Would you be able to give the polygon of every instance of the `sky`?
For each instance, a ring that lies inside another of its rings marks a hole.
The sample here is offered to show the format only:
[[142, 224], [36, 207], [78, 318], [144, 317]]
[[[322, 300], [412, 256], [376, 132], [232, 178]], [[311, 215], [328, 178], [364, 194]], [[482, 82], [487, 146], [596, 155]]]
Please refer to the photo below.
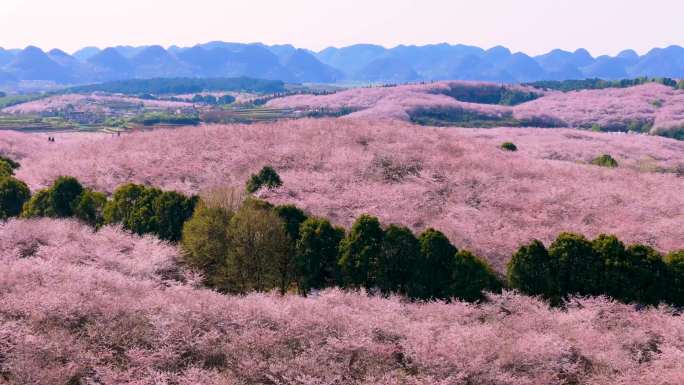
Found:
[[555, 48], [570, 50], [585, 48], [595, 55], [608, 54], [613, 55], [628, 47], [642, 54], [654, 47], [663, 47], [674, 44], [684, 45], [684, 1], [678, 0], [349, 0], [213, 0], [2, 0], [0, 6], [0, 47], [19, 49], [32, 44], [46, 49], [58, 48], [71, 52], [85, 46], [144, 45], [151, 44], [189, 46], [214, 40], [276, 44], [290, 43], [298, 47], [319, 50], [329, 46], [344, 46], [359, 43], [372, 43], [391, 47], [401, 44], [461, 43], [488, 48], [498, 45], [533, 55], [544, 53]]

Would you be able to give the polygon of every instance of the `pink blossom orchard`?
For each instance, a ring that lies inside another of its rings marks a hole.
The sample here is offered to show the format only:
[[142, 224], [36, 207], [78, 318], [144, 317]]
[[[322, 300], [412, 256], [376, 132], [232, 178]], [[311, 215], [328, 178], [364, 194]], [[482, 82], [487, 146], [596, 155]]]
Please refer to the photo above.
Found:
[[[35, 190], [48, 185], [60, 175], [73, 175], [89, 187], [110, 192], [123, 183], [137, 182], [192, 194], [219, 186], [243, 186], [248, 177], [266, 164], [273, 165], [285, 183], [281, 189], [260, 193], [272, 203], [293, 203], [316, 215], [329, 217], [338, 224], [348, 226], [363, 212], [378, 216], [384, 224], [401, 223], [417, 231], [430, 227], [440, 229], [460, 248], [469, 249], [487, 258], [500, 272], [517, 247], [535, 237], [550, 243], [561, 231], [574, 231], [593, 237], [601, 233], [613, 233], [628, 243], [646, 243], [664, 252], [684, 248], [684, 179], [678, 175], [684, 168], [684, 142], [653, 136], [585, 132], [567, 129], [492, 129], [488, 130], [420, 127], [396, 121], [348, 119], [306, 119], [268, 124], [189, 127], [112, 136], [97, 134], [56, 134], [56, 143], [49, 143], [43, 135], [8, 133], [0, 135], [0, 152], [18, 159], [23, 164], [17, 174]], [[604, 153], [611, 154], [621, 166], [615, 170], [589, 165], [594, 157]], [[513, 141], [520, 150], [512, 154], [498, 149], [503, 141]], [[388, 170], [403, 175], [398, 179], [386, 179]]]
[[456, 108], [492, 116], [511, 114], [518, 119], [543, 118], [545, 122], [550, 120], [567, 127], [590, 127], [594, 124], [605, 127], [617, 124], [627, 125], [631, 122], [652, 122], [651, 134], [661, 134], [682, 128], [684, 124], [684, 91], [658, 84], [652, 83], [626, 88], [612, 88], [600, 90], [587, 90], [572, 92], [544, 92], [521, 86], [508, 86], [525, 92], [533, 91], [542, 94], [541, 98], [512, 107], [461, 102], [436, 92], [451, 85], [476, 88], [488, 84], [479, 82], [440, 82], [431, 84], [372, 88], [359, 88], [324, 96], [299, 95], [271, 100], [268, 105], [274, 107], [301, 108], [347, 108], [360, 109], [348, 117], [387, 118], [408, 120], [410, 111], [417, 108]]
[[158, 100], [152, 100], [121, 96], [93, 94], [67, 94], [53, 96], [8, 107], [1, 110], [2, 113], [23, 114], [27, 114], [38, 113], [53, 110], [61, 110], [66, 108], [70, 105], [80, 111], [98, 113], [106, 112], [112, 108], [107, 105], [109, 103], [125, 103], [135, 105], [139, 105], [150, 108], [163, 108], [170, 109], [194, 106], [191, 102], [185, 102]]
[[684, 382], [684, 323], [667, 308], [640, 310], [601, 298], [576, 300], [565, 310], [551, 309], [538, 300], [509, 293], [492, 297], [489, 303], [476, 305], [457, 302], [409, 303], [395, 297], [386, 299], [332, 289], [306, 298], [292, 295], [260, 294], [225, 296], [193, 286], [194, 279], [177, 267], [178, 250], [155, 239], [131, 236], [111, 227], [98, 232], [72, 221], [43, 219], [39, 220], [12, 220], [0, 225], [0, 377], [5, 383], [34, 385], [76, 383], [122, 384], [446, 384], [493, 384], [522, 385], [579, 383], [596, 385], [629, 384], [677, 385]]

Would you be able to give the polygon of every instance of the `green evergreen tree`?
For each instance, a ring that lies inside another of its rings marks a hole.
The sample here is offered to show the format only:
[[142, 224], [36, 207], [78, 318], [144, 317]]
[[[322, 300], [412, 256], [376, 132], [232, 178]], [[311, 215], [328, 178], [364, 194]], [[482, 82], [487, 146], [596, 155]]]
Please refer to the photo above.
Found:
[[667, 266], [663, 260], [662, 255], [652, 248], [648, 246], [636, 244], [638, 245], [630, 245], [626, 250], [630, 265], [629, 275], [631, 283], [633, 301], [644, 304], [655, 305], [661, 302], [667, 301], [668, 293]]
[[21, 216], [25, 218], [48, 217], [53, 217], [52, 209], [50, 203], [50, 193], [49, 189], [42, 189], [37, 192], [24, 204]]
[[383, 231], [377, 218], [363, 214], [355, 222], [347, 235], [340, 244], [340, 258], [338, 262], [344, 276], [343, 278], [346, 285], [352, 287], [364, 287], [368, 289], [372, 288], [376, 283], [376, 272], [377, 264], [382, 245], [383, 235]]
[[98, 228], [102, 226], [104, 222], [103, 214], [107, 199], [105, 194], [86, 189], [81, 196], [74, 210], [74, 216], [79, 219], [92, 226]]
[[605, 274], [602, 287], [602, 292], [615, 299], [625, 302], [630, 302], [635, 300], [632, 278], [633, 278], [633, 267], [632, 262], [628, 256], [625, 246], [616, 236], [612, 235], [601, 234], [596, 239], [592, 241], [592, 247], [597, 254], [602, 258], [604, 264]]
[[416, 278], [416, 269], [420, 260], [420, 245], [418, 240], [411, 230], [405, 227], [392, 224], [385, 231], [378, 263], [377, 284], [384, 294], [397, 293], [404, 295], [410, 295], [413, 291], [414, 281]]
[[512, 257], [507, 266], [507, 277], [509, 284], [512, 288], [516, 289], [523, 293], [534, 296], [541, 296], [550, 299], [558, 295], [556, 271], [557, 273], [557, 267], [554, 262], [550, 257], [546, 248], [542, 242], [538, 240], [533, 240], [529, 244], [521, 246]]
[[453, 277], [454, 271], [455, 256], [458, 250], [448, 239], [442, 232], [429, 228], [422, 233], [419, 237], [421, 256], [418, 266], [418, 274], [416, 282], [419, 287], [417, 297], [423, 299], [445, 299], [451, 296], [450, 289]]
[[22, 181], [10, 176], [6, 176], [4, 177], [0, 177], [0, 220], [4, 220], [10, 217], [15, 217], [21, 214], [23, 206], [30, 199], [30, 191], [27, 185]]
[[601, 293], [604, 266], [601, 257], [593, 250], [592, 245], [584, 236], [571, 233], [561, 233], [551, 245], [549, 248], [549, 255], [553, 262], [551, 264], [557, 266], [557, 276], [558, 292], [561, 297], [572, 295], [595, 295]]
[[75, 178], [66, 176], [61, 176], [53, 183], [49, 190], [49, 199], [52, 212], [55, 217], [70, 217], [74, 216], [74, 211], [84, 190], [82, 185]]
[[461, 250], [456, 253], [451, 289], [451, 295], [462, 300], [473, 302], [483, 300], [485, 291], [495, 293], [500, 292], [502, 288], [502, 284], [491, 267], [485, 261], [466, 250]]
[[665, 261], [667, 265], [669, 279], [668, 284], [670, 292], [668, 297], [668, 301], [673, 304], [680, 307], [684, 306], [684, 249], [672, 252], [665, 257]]

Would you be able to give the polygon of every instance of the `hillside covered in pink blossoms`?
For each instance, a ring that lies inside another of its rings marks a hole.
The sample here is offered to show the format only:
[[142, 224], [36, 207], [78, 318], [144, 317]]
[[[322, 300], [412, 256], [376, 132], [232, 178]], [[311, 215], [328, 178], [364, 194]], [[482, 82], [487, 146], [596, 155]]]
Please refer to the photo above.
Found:
[[[597, 133], [566, 129], [521, 129], [517, 128], [479, 129], [431, 128], [399, 122], [342, 118], [334, 119], [304, 119], [252, 125], [205, 126], [131, 133], [118, 136], [95, 134], [57, 134], [54, 144], [39, 134], [4, 133], [0, 138], [0, 151], [23, 163], [16, 175], [35, 189], [47, 186], [59, 175], [73, 175], [90, 188], [112, 193], [121, 183], [138, 182], [193, 194], [220, 186], [244, 186], [245, 180], [265, 164], [273, 165], [285, 183], [280, 189], [260, 192], [262, 197], [275, 203], [294, 203], [313, 214], [331, 218], [337, 224], [347, 226], [363, 212], [378, 216], [385, 223], [400, 223], [418, 231], [431, 226], [443, 230], [454, 244], [485, 256], [500, 272], [516, 247], [534, 237], [548, 242], [562, 231], [575, 231], [591, 237], [609, 231], [629, 243], [646, 243], [664, 252], [684, 248], [684, 178], [684, 142], [660, 137], [617, 133]], [[590, 165], [592, 159], [603, 153], [611, 154], [620, 165], [614, 169]], [[498, 146], [505, 141], [515, 142], [518, 152], [503, 152]]]
[[572, 300], [565, 309], [551, 308], [536, 299], [505, 292], [480, 305], [457, 302], [410, 303], [396, 297], [386, 299], [332, 289], [306, 297], [256, 294], [229, 297], [196, 286], [196, 279], [177, 266], [178, 249], [148, 237], [140, 238], [106, 226], [95, 234], [89, 227], [67, 220], [12, 220], [0, 224], [0, 382], [11, 384], [184, 384], [300, 384], [304, 385], [349, 384], [482, 384], [505, 385], [570, 384], [605, 385], [674, 385], [684, 383], [684, 323], [667, 308], [638, 309], [601, 298]]
[[644, 126], [650, 134], [673, 135], [684, 128], [684, 91], [660, 84], [652, 83], [626, 88], [611, 88], [600, 90], [586, 90], [569, 92], [543, 91], [522, 86], [498, 86], [518, 90], [538, 93], [540, 98], [513, 106], [464, 102], [444, 94], [450, 88], [476, 89], [486, 86], [497, 86], [489, 83], [467, 82], [439, 82], [430, 84], [352, 89], [330, 95], [298, 95], [272, 100], [268, 105], [273, 107], [306, 108], [349, 108], [356, 111], [348, 117], [387, 118], [410, 120], [412, 110], [430, 108], [461, 110], [492, 117], [507, 115], [523, 120], [537, 119], [548, 126], [571, 127], [588, 129], [595, 125], [599, 127], [619, 127], [623, 130], [631, 125]]

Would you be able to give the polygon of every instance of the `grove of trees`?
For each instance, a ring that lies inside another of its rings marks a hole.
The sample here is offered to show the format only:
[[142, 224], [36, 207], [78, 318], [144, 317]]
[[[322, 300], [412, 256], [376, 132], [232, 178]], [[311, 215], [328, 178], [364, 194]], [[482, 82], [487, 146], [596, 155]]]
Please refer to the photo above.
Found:
[[[294, 205], [275, 206], [236, 189], [227, 189], [201, 198], [136, 184], [121, 185], [110, 197], [84, 187], [74, 177], [60, 176], [49, 187], [31, 194], [27, 185], [13, 176], [20, 164], [7, 158], [0, 158], [0, 221], [16, 216], [31, 217], [77, 218], [97, 229], [106, 224], [117, 224], [136, 234], [151, 234], [167, 241], [180, 243], [184, 264], [202, 274], [205, 283], [221, 292], [241, 294], [253, 291], [296, 291], [304, 295], [312, 291], [334, 286], [380, 293], [384, 295], [397, 294], [419, 300], [449, 299], [454, 298], [469, 301], [485, 300], [485, 292], [497, 292], [504, 288], [511, 288], [526, 294], [545, 298], [554, 305], [574, 296], [605, 295], [623, 302], [650, 305], [666, 303], [684, 307], [684, 249], [664, 256], [646, 244], [624, 245], [616, 236], [603, 234], [591, 241], [580, 234], [562, 233], [547, 247], [535, 239], [516, 250], [508, 265], [505, 277], [501, 277], [482, 259], [466, 250], [460, 250], [440, 231], [430, 228], [417, 235], [406, 227], [394, 224], [383, 226], [377, 218], [369, 215], [360, 215], [348, 231], [331, 223], [328, 219], [312, 217]], [[263, 186], [274, 187], [283, 183], [272, 167], [265, 167], [247, 183], [247, 191], [252, 192]]]

